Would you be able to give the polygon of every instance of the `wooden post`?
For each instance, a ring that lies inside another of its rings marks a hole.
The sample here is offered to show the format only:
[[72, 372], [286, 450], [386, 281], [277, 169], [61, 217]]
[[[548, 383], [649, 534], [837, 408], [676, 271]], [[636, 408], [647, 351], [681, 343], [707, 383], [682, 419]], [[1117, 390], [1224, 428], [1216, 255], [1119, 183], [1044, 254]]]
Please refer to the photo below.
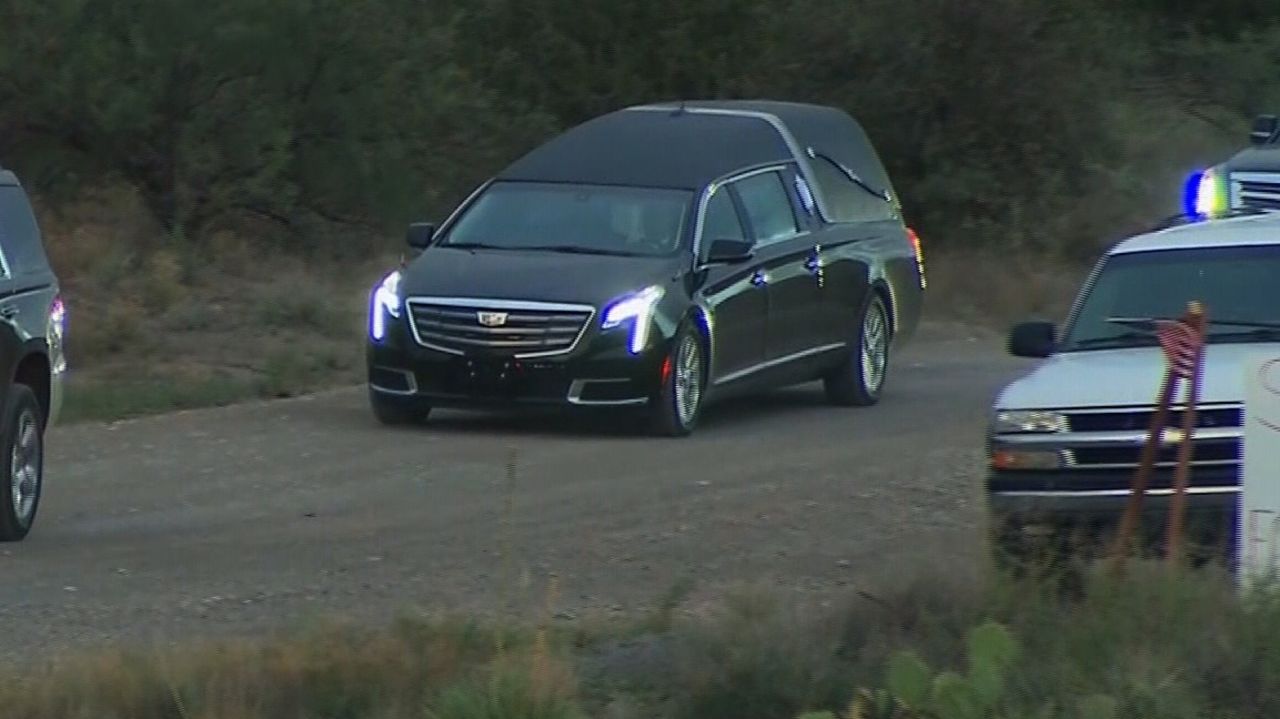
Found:
[[1147, 438], [1141, 453], [1138, 468], [1131, 483], [1131, 494], [1118, 530], [1113, 550], [1113, 559], [1117, 572], [1123, 567], [1125, 558], [1130, 548], [1130, 540], [1139, 523], [1142, 505], [1156, 461], [1158, 451], [1170, 410], [1170, 406], [1176, 385], [1176, 378], [1171, 368], [1167, 368], [1159, 395], [1156, 408], [1149, 424]]
[[1204, 350], [1203, 340], [1206, 326], [1206, 314], [1200, 302], [1191, 302], [1185, 322], [1196, 333], [1199, 343], [1191, 376], [1188, 381], [1186, 403], [1183, 414], [1181, 442], [1178, 449], [1173, 491], [1169, 511], [1166, 542], [1166, 560], [1171, 567], [1181, 564], [1183, 557], [1183, 532], [1186, 509], [1186, 494], [1194, 448], [1194, 434], [1196, 426]]

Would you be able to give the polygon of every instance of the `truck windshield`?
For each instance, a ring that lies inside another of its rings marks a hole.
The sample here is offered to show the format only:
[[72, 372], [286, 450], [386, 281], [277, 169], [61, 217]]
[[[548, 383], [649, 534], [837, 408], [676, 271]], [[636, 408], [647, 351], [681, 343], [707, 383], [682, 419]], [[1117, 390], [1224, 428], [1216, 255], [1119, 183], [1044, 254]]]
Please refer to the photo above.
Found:
[[682, 190], [548, 183], [502, 181], [494, 183], [482, 193], [438, 243], [442, 247], [561, 252], [632, 256], [660, 256], [672, 254], [680, 249], [693, 193]]
[[1128, 323], [1115, 321], [1119, 318], [1178, 318], [1185, 313], [1188, 302], [1198, 300], [1204, 304], [1209, 322], [1207, 339], [1210, 343], [1280, 341], [1280, 245], [1262, 245], [1145, 251], [1116, 255], [1106, 260], [1086, 292], [1075, 320], [1064, 335], [1058, 350], [1064, 352], [1151, 345], [1157, 344], [1153, 332], [1137, 331]]

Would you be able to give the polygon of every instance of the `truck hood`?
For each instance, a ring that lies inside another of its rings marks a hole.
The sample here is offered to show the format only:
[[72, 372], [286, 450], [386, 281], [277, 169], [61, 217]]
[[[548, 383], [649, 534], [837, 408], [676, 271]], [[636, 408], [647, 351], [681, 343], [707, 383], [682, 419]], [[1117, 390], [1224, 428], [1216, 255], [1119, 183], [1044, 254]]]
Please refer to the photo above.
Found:
[[[996, 409], [1064, 409], [1098, 407], [1155, 405], [1165, 366], [1164, 353], [1157, 347], [1062, 353], [1044, 360], [1028, 374], [1006, 386], [995, 403]], [[1253, 355], [1269, 352], [1280, 357], [1280, 343], [1211, 344], [1207, 349], [1200, 399], [1202, 403], [1241, 403], [1244, 397], [1244, 361]]]
[[572, 254], [543, 251], [519, 251], [430, 247], [414, 259], [405, 270], [401, 281], [404, 296], [424, 296], [503, 299], [592, 304], [599, 307], [621, 296], [655, 284], [667, 285], [678, 273], [682, 262], [688, 263], [688, 256], [651, 258]]
[[1280, 146], [1266, 146], [1264, 147], [1249, 147], [1239, 152], [1228, 160], [1226, 164], [1228, 171], [1253, 172], [1280, 172]]

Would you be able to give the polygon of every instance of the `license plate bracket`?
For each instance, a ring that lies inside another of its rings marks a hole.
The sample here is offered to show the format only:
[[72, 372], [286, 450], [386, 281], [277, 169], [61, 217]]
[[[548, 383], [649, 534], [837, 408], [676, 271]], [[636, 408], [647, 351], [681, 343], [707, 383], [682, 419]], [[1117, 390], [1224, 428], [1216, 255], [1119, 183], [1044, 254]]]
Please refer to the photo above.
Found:
[[488, 398], [499, 398], [512, 396], [518, 389], [518, 365], [512, 360], [481, 358], [468, 358], [462, 362], [461, 371], [462, 379], [470, 395]]

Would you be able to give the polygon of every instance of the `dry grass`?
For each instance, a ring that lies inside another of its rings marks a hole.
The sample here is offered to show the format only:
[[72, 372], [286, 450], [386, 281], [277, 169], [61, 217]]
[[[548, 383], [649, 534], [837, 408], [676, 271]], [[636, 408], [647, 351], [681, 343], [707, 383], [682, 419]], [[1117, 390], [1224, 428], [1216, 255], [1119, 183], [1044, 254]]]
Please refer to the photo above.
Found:
[[229, 403], [252, 398], [290, 396], [344, 384], [358, 384], [362, 375], [360, 336], [364, 329], [368, 289], [398, 256], [394, 241], [387, 240], [388, 251], [356, 262], [317, 257], [310, 262], [286, 253], [269, 254], [270, 242], [250, 240], [243, 232], [220, 231], [199, 243], [168, 241], [160, 227], [146, 220], [146, 212], [134, 194], [114, 187], [87, 194], [56, 212], [36, 203], [52, 264], [62, 280], [68, 307], [68, 351], [70, 367], [66, 420], [98, 420]]
[[1082, 262], [995, 251], [969, 251], [941, 250], [926, 256], [929, 284], [926, 311], [933, 319], [950, 319], [1004, 331], [1010, 324], [1029, 319], [1062, 320], [1091, 266]]
[[[1280, 709], [1280, 657], [1272, 640], [1280, 625], [1280, 594], [1266, 593], [1242, 599], [1215, 573], [1168, 575], [1163, 567], [1135, 564], [1128, 578], [1091, 577], [1083, 597], [1065, 598], [1043, 585], [928, 575], [877, 597], [852, 596], [844, 607], [817, 611], [770, 593], [733, 593], [708, 616], [682, 618], [663, 630], [547, 628], [547, 620], [507, 631], [465, 620], [403, 619], [382, 630], [338, 623], [251, 641], [226, 641], [160, 650], [80, 655], [36, 669], [0, 674], [1, 715], [31, 719], [272, 719], [277, 717], [400, 719], [793, 719], [805, 711], [845, 708], [859, 688], [884, 688], [889, 659], [908, 649], [937, 671], [964, 670], [968, 630], [992, 620], [1007, 628], [1018, 641], [1021, 657], [1000, 689], [1000, 710], [987, 719], [1039, 716], [1072, 717], [1083, 699], [1116, 711], [1086, 716], [1165, 718], [1274, 716]], [[938, 719], [958, 719], [969, 714], [943, 714]]]
[[[492, 634], [471, 625], [441, 626], [406, 620], [378, 633], [348, 626], [329, 625], [298, 636], [261, 641], [226, 641], [181, 649], [130, 653], [114, 652], [70, 659], [47, 667], [0, 688], [0, 704], [8, 716], [41, 719], [63, 718], [126, 719], [274, 719], [278, 717], [413, 717], [436, 716], [447, 719], [518, 716], [534, 719], [573, 716], [562, 712], [487, 714], [482, 709], [491, 698], [518, 707], [521, 703], [554, 708], [566, 705], [573, 688], [564, 683], [567, 673], [541, 669], [558, 661], [555, 657], [538, 658], [532, 646], [522, 645], [503, 658], [496, 656]], [[432, 706], [440, 707], [434, 714], [423, 714]]]

